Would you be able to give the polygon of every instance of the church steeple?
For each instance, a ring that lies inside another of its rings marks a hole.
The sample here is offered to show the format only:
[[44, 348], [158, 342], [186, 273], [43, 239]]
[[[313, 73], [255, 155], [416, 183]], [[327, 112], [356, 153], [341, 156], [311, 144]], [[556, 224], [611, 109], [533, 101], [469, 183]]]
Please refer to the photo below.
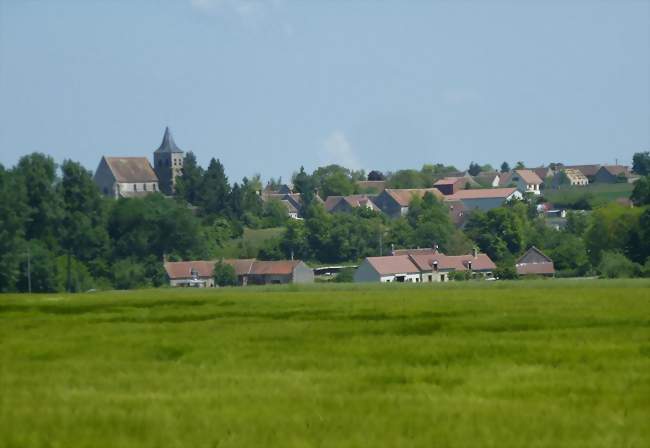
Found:
[[176, 145], [170, 130], [167, 125], [165, 131], [161, 145], [159, 147], [154, 153], [180, 153], [184, 152]]

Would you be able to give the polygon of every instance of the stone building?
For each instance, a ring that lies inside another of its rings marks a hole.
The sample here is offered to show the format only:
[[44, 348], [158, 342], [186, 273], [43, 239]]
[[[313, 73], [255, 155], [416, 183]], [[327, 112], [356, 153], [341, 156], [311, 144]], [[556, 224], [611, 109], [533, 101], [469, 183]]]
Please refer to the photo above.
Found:
[[154, 169], [158, 177], [161, 191], [165, 194], [170, 195], [175, 194], [176, 177], [182, 175], [184, 153], [176, 144], [168, 127], [167, 127], [161, 144], [158, 149], [154, 151]]

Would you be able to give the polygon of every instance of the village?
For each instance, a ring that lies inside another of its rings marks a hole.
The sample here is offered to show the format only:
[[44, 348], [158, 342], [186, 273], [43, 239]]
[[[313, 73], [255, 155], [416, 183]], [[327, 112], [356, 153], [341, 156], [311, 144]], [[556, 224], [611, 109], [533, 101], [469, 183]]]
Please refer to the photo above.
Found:
[[[408, 216], [411, 201], [430, 195], [443, 205], [455, 227], [461, 230], [474, 212], [488, 212], [514, 201], [533, 201], [540, 216], [550, 218], [558, 230], [566, 221], [566, 211], [544, 200], [545, 193], [567, 187], [576, 189], [596, 185], [633, 184], [641, 177], [625, 165], [602, 165], [598, 164], [570, 165], [557, 163], [528, 169], [521, 162], [512, 170], [504, 163], [500, 170], [471, 170], [441, 173], [430, 188], [391, 188], [381, 173], [373, 172], [365, 179], [356, 181], [356, 194], [319, 196], [319, 191], [314, 191], [313, 200], [321, 205], [328, 214], [350, 213], [356, 210], [366, 210], [394, 219]], [[475, 245], [468, 255], [446, 255], [440, 251], [434, 240], [428, 248], [391, 248], [388, 256], [367, 256], [355, 267], [353, 282], [401, 282], [410, 283], [445, 282], [457, 279], [475, 279], [496, 280], [497, 265], [486, 253], [479, 253]], [[94, 182], [105, 196], [113, 198], [136, 198], [158, 193], [171, 197], [175, 195], [177, 182], [182, 177], [185, 152], [176, 145], [170, 129], [166, 127], [162, 142], [153, 154], [153, 167], [146, 156], [103, 156], [94, 174]], [[300, 260], [221, 259], [217, 260], [164, 261], [164, 267], [169, 285], [175, 287], [215, 287], [215, 265], [223, 264], [232, 268], [237, 285], [297, 283], [312, 283], [317, 276], [337, 276], [345, 266], [334, 266], [313, 270]], [[303, 220], [307, 212], [302, 194], [289, 184], [270, 184], [257, 193], [264, 203], [275, 202], [281, 205], [290, 220]], [[517, 276], [550, 277], [556, 275], [553, 260], [532, 244], [513, 264]], [[621, 198], [619, 204], [632, 207], [632, 200]]]

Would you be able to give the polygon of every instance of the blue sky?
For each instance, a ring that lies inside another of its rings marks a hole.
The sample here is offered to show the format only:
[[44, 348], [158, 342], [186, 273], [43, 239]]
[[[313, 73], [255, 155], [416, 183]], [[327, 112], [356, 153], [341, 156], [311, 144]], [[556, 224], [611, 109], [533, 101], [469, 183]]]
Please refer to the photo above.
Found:
[[0, 163], [10, 167], [24, 154], [40, 150], [60, 161], [70, 157], [94, 171], [102, 155], [148, 155], [159, 146], [165, 126], [169, 125], [180, 148], [193, 151], [205, 167], [212, 156], [221, 159], [232, 182], [252, 173], [286, 178], [302, 164], [309, 170], [326, 163], [340, 163], [353, 168], [393, 170], [440, 162], [464, 168], [472, 161], [495, 164], [524, 160], [529, 167], [555, 161], [574, 163], [630, 163], [633, 152], [650, 149], [650, 1], [359, 1], [351, 0], [291, 1], [287, 0], [53, 1], [0, 0]]

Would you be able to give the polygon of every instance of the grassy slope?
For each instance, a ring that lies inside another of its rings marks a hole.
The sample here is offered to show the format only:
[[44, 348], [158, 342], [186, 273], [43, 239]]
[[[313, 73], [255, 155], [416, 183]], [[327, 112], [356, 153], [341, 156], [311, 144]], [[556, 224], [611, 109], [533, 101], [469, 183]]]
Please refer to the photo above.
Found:
[[555, 202], [559, 201], [566, 202], [574, 201], [578, 199], [586, 193], [591, 193], [599, 200], [603, 202], [612, 202], [619, 198], [629, 198], [634, 186], [633, 184], [626, 184], [592, 184], [580, 187], [564, 187], [556, 190], [552, 189], [544, 190], [543, 195], [550, 202]]
[[440, 285], [342, 285], [211, 290], [159, 290], [70, 296], [0, 296], [0, 446], [107, 447], [307, 446], [502, 447], [647, 447], [650, 435], [650, 282], [640, 281], [561, 281]]
[[233, 239], [226, 243], [223, 248], [219, 251], [219, 255], [228, 258], [240, 258], [255, 257], [257, 253], [267, 240], [282, 235], [285, 229], [281, 226], [276, 228], [258, 229], [245, 228], [242, 237]]

